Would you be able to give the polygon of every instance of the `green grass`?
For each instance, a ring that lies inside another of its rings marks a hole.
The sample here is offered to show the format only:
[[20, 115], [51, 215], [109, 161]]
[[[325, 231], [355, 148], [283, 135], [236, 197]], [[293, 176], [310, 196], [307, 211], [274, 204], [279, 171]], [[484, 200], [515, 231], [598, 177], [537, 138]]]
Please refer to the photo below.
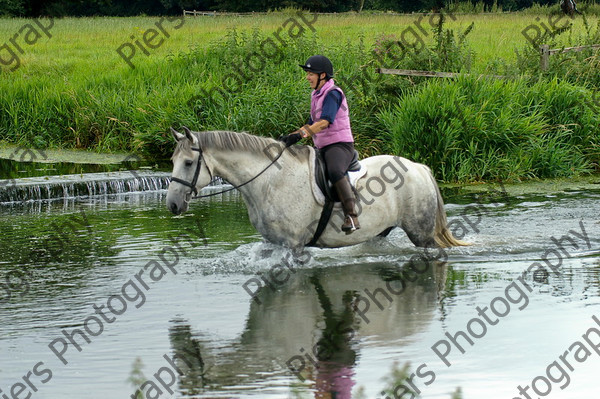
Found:
[[[32, 46], [24, 46], [26, 54], [21, 56], [25, 69], [41, 71], [48, 68], [61, 70], [66, 72], [92, 75], [97, 72], [103, 73], [114, 68], [125, 75], [129, 68], [117, 54], [116, 49], [133, 35], [139, 39], [142, 32], [155, 26], [161, 17], [135, 17], [129, 18], [99, 17], [95, 18], [72, 18], [56, 19], [54, 27], [50, 31], [53, 36], [50, 40], [45, 36]], [[275, 32], [287, 18], [296, 15], [290, 11], [283, 13], [274, 13], [252, 17], [187, 17], [183, 26], [178, 29], [173, 28], [178, 22], [164, 21], [163, 26], [170, 36], [160, 48], [154, 49], [148, 57], [139, 52], [134, 59], [134, 63], [146, 63], [153, 59], [163, 59], [167, 56], [194, 48], [207, 48], [213, 41], [221, 38], [234, 28], [240, 31], [258, 29], [267, 35]], [[521, 31], [530, 25], [548, 24], [547, 14], [510, 13], [506, 14], [460, 14], [447, 18], [448, 27], [462, 32], [474, 21], [475, 27], [469, 41], [477, 55], [477, 66], [484, 67], [492, 58], [512, 59], [515, 51], [525, 43]], [[314, 25], [323, 43], [348, 40], [355, 43], [362, 37], [366, 43], [372, 43], [375, 38], [383, 34], [397, 34], [421, 19], [420, 25], [429, 30], [431, 26], [428, 18], [420, 14], [392, 15], [366, 14], [319, 15]], [[25, 24], [32, 21], [18, 19], [2, 19], [0, 26], [0, 43], [5, 43]], [[574, 33], [583, 33], [583, 26], [579, 17], [574, 20]], [[590, 17], [591, 22], [597, 21], [598, 17]], [[429, 31], [425, 39], [432, 39]]]
[[[314, 33], [299, 19], [294, 9], [253, 17], [188, 17], [179, 29], [180, 20], [163, 21], [162, 25], [170, 36], [147, 56], [138, 49], [132, 60], [134, 70], [115, 52], [123, 43], [142, 38], [143, 32], [156, 26], [161, 17], [56, 19], [51, 38], [42, 37], [33, 45], [24, 44], [22, 36], [17, 39], [26, 54], [20, 55], [22, 66], [13, 73], [2, 66], [0, 74], [0, 141], [27, 146], [62, 148], [85, 148], [101, 152], [134, 151], [152, 158], [167, 157], [173, 149], [167, 127], [186, 125], [194, 129], [226, 129], [275, 136], [288, 133], [304, 123], [308, 114], [309, 88], [298, 65], [314, 53], [325, 53], [333, 60], [338, 81], [356, 85], [346, 88], [357, 146], [364, 156], [392, 150], [385, 141], [392, 128], [379, 116], [416, 96], [425, 80], [375, 75], [373, 71], [377, 66], [372, 53], [375, 41], [383, 35], [397, 35], [420, 22], [426, 33], [423, 38], [430, 47], [434, 42], [434, 34], [427, 17], [420, 15], [347, 14], [319, 16], [314, 23]], [[521, 32], [529, 25], [547, 21], [547, 15], [524, 13], [462, 15], [447, 18], [446, 28], [459, 35], [473, 23], [473, 28], [465, 40], [471, 53], [471, 72], [480, 73], [494, 72], [518, 62], [514, 51], [528, 46]], [[246, 70], [247, 76], [240, 86], [226, 79], [227, 75], [266, 39], [278, 31], [287, 44], [281, 47], [281, 60], [272, 60], [259, 73]], [[554, 110], [539, 111], [545, 116], [541, 125], [536, 120], [524, 119], [520, 125], [543, 134], [549, 126], [567, 126], [565, 136], [576, 130], [568, 127], [580, 123], [575, 112], [549, 98], [537, 106]], [[30, 20], [4, 19], [0, 25], [0, 44], [7, 43]], [[574, 19], [571, 32], [555, 38], [555, 45], [569, 45], [587, 33], [582, 18]], [[290, 18], [295, 18], [306, 30], [300, 38], [291, 37], [287, 28], [281, 26]], [[448, 176], [446, 180], [499, 178], [484, 171]], [[235, 88], [229, 95], [207, 98], [202, 92], [225, 84]], [[583, 168], [570, 168], [568, 173], [577, 173], [594, 168], [595, 158], [587, 158]], [[586, 122], [590, 135], [598, 135], [596, 120], [588, 118]], [[515, 178], [546, 176], [537, 169]], [[582, 93], [590, 93], [587, 81], [580, 83]], [[368, 78], [362, 85], [356, 75], [364, 72]], [[587, 17], [590, 25], [598, 23], [598, 17]], [[559, 146], [576, 145], [561, 139]], [[472, 109], [475, 103], [465, 104]], [[453, 84], [439, 81], [439, 85]]]

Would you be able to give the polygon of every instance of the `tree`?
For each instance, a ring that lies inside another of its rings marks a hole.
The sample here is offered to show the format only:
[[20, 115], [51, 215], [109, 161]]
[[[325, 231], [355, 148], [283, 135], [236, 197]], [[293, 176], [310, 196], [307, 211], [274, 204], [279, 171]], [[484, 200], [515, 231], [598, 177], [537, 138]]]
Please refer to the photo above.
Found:
[[0, 16], [24, 16], [26, 13], [25, 4], [25, 0], [0, 0]]

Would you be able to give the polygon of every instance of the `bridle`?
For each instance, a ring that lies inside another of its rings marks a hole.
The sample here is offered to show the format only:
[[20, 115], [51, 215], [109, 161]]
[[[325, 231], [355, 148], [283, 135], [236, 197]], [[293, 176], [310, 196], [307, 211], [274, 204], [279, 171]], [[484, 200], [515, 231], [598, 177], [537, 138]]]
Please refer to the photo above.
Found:
[[[199, 148], [191, 148], [192, 151], [196, 151], [199, 153], [197, 162], [196, 167], [192, 181], [190, 182], [180, 179], [176, 177], [171, 177], [171, 181], [179, 183], [192, 189], [191, 193], [198, 194], [196, 187], [197, 180], [198, 180], [201, 169], [202, 150], [198, 147]], [[208, 171], [212, 181], [212, 174], [207, 165], [206, 167]]]
[[[199, 154], [193, 178], [191, 182], [190, 182], [172, 176], [170, 180], [191, 188], [191, 193], [195, 194], [192, 199], [209, 197], [225, 193], [237, 189], [250, 183], [261, 175], [279, 159], [288, 147], [286, 145], [274, 160], [255, 176], [249, 180], [241, 184], [233, 186], [227, 189], [221, 191], [203, 195], [199, 195], [196, 186], [199, 176], [201, 170], [202, 150], [201, 148], [191, 148], [192, 151], [197, 151]], [[212, 181], [213, 175], [207, 164], [206, 168]]]

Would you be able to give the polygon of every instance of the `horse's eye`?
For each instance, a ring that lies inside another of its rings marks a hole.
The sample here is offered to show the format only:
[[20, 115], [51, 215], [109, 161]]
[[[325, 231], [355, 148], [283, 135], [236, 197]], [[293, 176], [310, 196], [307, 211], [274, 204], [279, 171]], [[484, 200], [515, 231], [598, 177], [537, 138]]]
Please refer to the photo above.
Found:
[[193, 165], [193, 161], [191, 160], [186, 160], [185, 162], [185, 166], [187, 167], [191, 167]]

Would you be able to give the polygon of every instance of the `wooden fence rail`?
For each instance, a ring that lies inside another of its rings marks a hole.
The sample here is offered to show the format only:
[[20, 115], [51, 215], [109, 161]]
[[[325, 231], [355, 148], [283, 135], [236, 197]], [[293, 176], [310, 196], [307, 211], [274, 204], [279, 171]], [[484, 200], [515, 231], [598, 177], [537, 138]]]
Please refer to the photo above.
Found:
[[[375, 72], [382, 74], [389, 74], [407, 76], [428, 77], [432, 77], [455, 78], [461, 76], [470, 76], [471, 74], [462, 73], [446, 72], [430, 71], [416, 70], [396, 69], [380, 68], [376, 68]], [[476, 75], [482, 77], [488, 77], [500, 79], [505, 78], [505, 76], [499, 75]]]
[[[192, 16], [251, 16], [268, 15], [268, 12], [243, 12], [239, 13], [233, 12], [227, 12], [207, 11], [187, 10], [183, 10], [183, 16], [189, 15]], [[344, 15], [344, 13], [310, 13], [316, 15]]]
[[183, 16], [185, 17], [186, 15], [199, 16], [215, 16], [216, 14], [216, 12], [198, 11], [194, 10], [190, 11], [186, 10], [183, 10]]
[[549, 69], [549, 59], [551, 55], [558, 53], [573, 52], [577, 52], [582, 51], [588, 49], [596, 48], [600, 48], [600, 44], [596, 44], [592, 45], [571, 47], [560, 49], [550, 49], [548, 45], [544, 45], [540, 46], [540, 69], [543, 71]]
[[[243, 13], [227, 12], [207, 11], [187, 10], [183, 10], [183, 16], [189, 15], [196, 16], [241, 16], [264, 15], [270, 14], [267, 12], [249, 12]], [[400, 16], [402, 17], [407, 16], [419, 16], [417, 15], [429, 16], [439, 14], [435, 12], [417, 12], [407, 13], [383, 11], [369, 11], [369, 15]], [[346, 12], [326, 12], [324, 13], [320, 12], [318, 13], [310, 12], [314, 15], [336, 15], [341, 16], [363, 14], [359, 11], [348, 11]], [[479, 15], [516, 14], [520, 12], [514, 11], [503, 11], [501, 12], [487, 12], [477, 13]], [[473, 15], [473, 13], [467, 12], [453, 12], [450, 10], [441, 13], [448, 15]]]
[[190, 15], [195, 17], [196, 16], [247, 16], [266, 15], [266, 13], [255, 12], [245, 13], [230, 13], [211, 11], [183, 10], [183, 16]]

